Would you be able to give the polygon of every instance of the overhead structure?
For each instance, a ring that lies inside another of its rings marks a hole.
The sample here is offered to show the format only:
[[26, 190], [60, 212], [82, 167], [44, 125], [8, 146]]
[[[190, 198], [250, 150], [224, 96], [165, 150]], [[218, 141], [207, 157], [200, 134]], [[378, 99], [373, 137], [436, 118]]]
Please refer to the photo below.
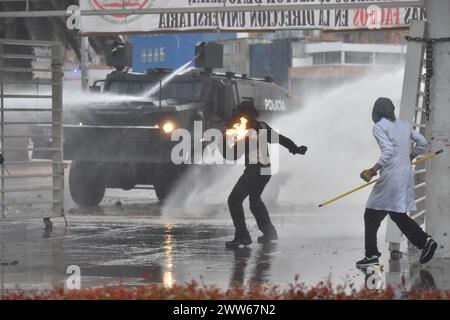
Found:
[[119, 30], [123, 33], [147, 32], [188, 31], [209, 31], [213, 30], [230, 31], [261, 31], [287, 29], [342, 29], [396, 27], [407, 26], [412, 18], [418, 19], [424, 16], [419, 10], [414, 11], [411, 7], [422, 6], [422, 1], [381, 1], [363, 3], [350, 3], [333, 0], [321, 3], [295, 3], [288, 1], [267, 2], [259, 5], [244, 3], [234, 3], [226, 2], [222, 5], [215, 3], [206, 3], [202, 1], [158, 0], [149, 1], [145, 0], [124, 3], [119, 10], [116, 1], [80, 0], [81, 16], [81, 33], [109, 33], [115, 30]]
[[[395, 0], [355, 2], [344, 2], [337, 0], [310, 2], [292, 2], [287, 0], [261, 4], [256, 0], [253, 4], [224, 1], [222, 5], [218, 2], [167, 0], [137, 0], [133, 1], [115, 0], [79, 0], [80, 10], [74, 11], [75, 6], [69, 7], [67, 11], [31, 11], [27, 10], [11, 12], [0, 12], [0, 18], [11, 17], [19, 17], [30, 18], [34, 17], [67, 16], [83, 34], [152, 33], [192, 31], [209, 31], [213, 30], [228, 31], [261, 31], [295, 29], [353, 29], [406, 27], [412, 19], [423, 19], [425, 16], [423, 8], [424, 0]], [[47, 0], [14, 0], [23, 2], [34, 1], [49, 1]]]

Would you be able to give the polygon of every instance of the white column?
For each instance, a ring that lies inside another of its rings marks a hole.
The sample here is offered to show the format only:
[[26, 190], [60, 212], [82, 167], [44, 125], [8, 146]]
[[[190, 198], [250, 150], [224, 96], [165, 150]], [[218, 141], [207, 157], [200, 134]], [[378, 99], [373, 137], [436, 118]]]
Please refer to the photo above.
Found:
[[[433, 65], [434, 73], [431, 83], [431, 115], [427, 127], [427, 133], [430, 144], [431, 150], [445, 149], [444, 153], [427, 162], [426, 167], [426, 190], [426, 231], [440, 244], [435, 256], [450, 258], [450, 142], [450, 42], [434, 43]], [[446, 0], [425, 0], [428, 20], [428, 38], [450, 37], [450, 1]]]

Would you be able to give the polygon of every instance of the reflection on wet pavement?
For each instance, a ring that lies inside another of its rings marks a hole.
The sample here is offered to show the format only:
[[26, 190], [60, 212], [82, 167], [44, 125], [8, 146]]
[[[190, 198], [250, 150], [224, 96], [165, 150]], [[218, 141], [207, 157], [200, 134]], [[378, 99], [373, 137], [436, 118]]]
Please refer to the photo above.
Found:
[[[117, 284], [132, 285], [154, 283], [167, 287], [194, 280], [207, 284], [212, 284], [225, 289], [235, 285], [247, 285], [251, 283], [269, 283], [284, 286], [294, 281], [296, 275], [309, 286], [321, 281], [331, 279], [335, 285], [350, 282], [359, 287], [367, 286], [367, 276], [353, 266], [363, 253], [363, 234], [362, 217], [357, 209], [331, 209], [318, 211], [292, 206], [276, 207], [271, 213], [280, 237], [278, 242], [265, 245], [254, 243], [247, 247], [231, 250], [224, 248], [224, 242], [233, 236], [233, 228], [225, 206], [221, 207], [208, 216], [189, 216], [178, 212], [170, 216], [161, 215], [161, 210], [157, 202], [135, 204], [129, 201], [117, 206], [111, 201], [99, 209], [91, 210], [71, 209], [68, 216], [69, 228], [65, 229], [63, 221], [54, 218], [54, 231], [44, 230], [42, 221], [32, 220], [0, 224], [0, 281], [2, 292], [17, 286], [27, 289], [40, 289], [65, 285], [67, 267], [73, 265], [81, 267], [81, 287], [91, 287]], [[385, 246], [380, 241], [385, 267], [379, 274], [382, 287], [392, 286], [401, 294], [416, 287], [450, 289], [450, 261], [436, 260], [424, 267], [417, 264], [414, 255], [390, 259]], [[249, 216], [247, 220], [254, 241], [259, 234], [253, 218]]]
[[165, 225], [164, 240], [164, 248], [163, 246], [165, 257], [165, 261], [164, 268], [165, 266], [165, 271], [163, 275], [163, 283], [164, 287], [168, 288], [172, 287], [175, 281], [173, 274], [173, 257], [172, 257], [174, 246], [173, 248], [174, 238], [172, 234], [173, 225], [167, 224]]
[[434, 258], [432, 261], [425, 265], [421, 265], [418, 261], [419, 253], [417, 249], [413, 248], [409, 248], [409, 250], [404, 250], [410, 254], [408, 255], [405, 254], [399, 257], [392, 257], [389, 261], [389, 266], [385, 276], [385, 285], [394, 288], [398, 297], [404, 296], [413, 289], [422, 289], [427, 290], [431, 289], [450, 290], [450, 260], [448, 259]]
[[[234, 253], [234, 260], [231, 275], [229, 287], [232, 287], [237, 285], [241, 286], [245, 286], [246, 272], [249, 272], [248, 284], [257, 283], [262, 283], [270, 281], [270, 269], [272, 261], [272, 254], [276, 252], [277, 243], [269, 243], [263, 244], [258, 248], [254, 254], [254, 261], [249, 261], [252, 257], [252, 249], [249, 247], [242, 247], [234, 249], [228, 249]], [[249, 263], [252, 267], [252, 270], [246, 270]]]

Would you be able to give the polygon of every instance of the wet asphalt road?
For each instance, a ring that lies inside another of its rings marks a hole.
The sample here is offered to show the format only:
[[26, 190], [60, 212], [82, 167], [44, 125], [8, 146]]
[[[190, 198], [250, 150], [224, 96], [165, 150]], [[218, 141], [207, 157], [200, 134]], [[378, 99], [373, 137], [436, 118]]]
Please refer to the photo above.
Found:
[[276, 284], [289, 284], [298, 274], [302, 281], [313, 283], [331, 276], [340, 282], [347, 275], [356, 280], [362, 274], [353, 268], [353, 262], [360, 254], [361, 237], [348, 235], [324, 237], [318, 236], [325, 230], [318, 225], [320, 218], [310, 213], [291, 212], [278, 208], [278, 212], [273, 211], [273, 219], [279, 230], [280, 240], [265, 246], [255, 243], [259, 233], [252, 217], [248, 216], [248, 224], [255, 242], [247, 247], [236, 250], [229, 250], [224, 247], [224, 242], [233, 236], [233, 229], [225, 206], [218, 212], [206, 217], [190, 217], [176, 214], [170, 217], [161, 216], [158, 202], [135, 205], [124, 202], [121, 207], [106, 205], [95, 210], [72, 209], [68, 217], [69, 227], [65, 229], [62, 219], [53, 219], [55, 225], [51, 233], [46, 233], [40, 220], [4, 224], [2, 228], [2, 251], [5, 261], [18, 261], [16, 265], [3, 267], [5, 286], [10, 287], [17, 284], [28, 288], [46, 287], [55, 282], [59, 283], [65, 279], [65, 268], [70, 265], [78, 265], [81, 269], [83, 287], [117, 283], [121, 281], [125, 284], [141, 284], [153, 282], [169, 286], [175, 282], [181, 283], [193, 279], [225, 288], [234, 283], [245, 284], [251, 281], [261, 282], [266, 281]]
[[[361, 208], [333, 206], [321, 209], [297, 206], [284, 202], [269, 210], [280, 237], [279, 241], [264, 246], [255, 242], [259, 234], [253, 217], [247, 212], [247, 221], [254, 241], [252, 245], [234, 251], [224, 248], [224, 242], [233, 236], [233, 228], [224, 203], [208, 204], [210, 214], [194, 215], [175, 208], [163, 210], [152, 191], [146, 190], [125, 191], [108, 190], [105, 200], [98, 209], [79, 209], [67, 194], [66, 205], [68, 229], [61, 218], [52, 219], [55, 224], [51, 232], [44, 231], [42, 220], [31, 220], [4, 222], [0, 224], [0, 282], [2, 290], [18, 287], [26, 289], [40, 289], [64, 285], [67, 278], [66, 270], [68, 266], [77, 265], [81, 270], [81, 287], [91, 287], [118, 284], [133, 285], [155, 283], [169, 287], [175, 283], [182, 283], [194, 280], [224, 288], [237, 284], [245, 285], [251, 282], [266, 282], [283, 287], [292, 282], [298, 274], [300, 281], [310, 285], [329, 279], [336, 285], [345, 283], [363, 287], [366, 283], [366, 276], [354, 267], [354, 262], [363, 256], [363, 224]], [[390, 260], [383, 240], [384, 230], [383, 225], [378, 239], [385, 268], [381, 275], [380, 286], [391, 285], [396, 287], [403, 283], [403, 290], [408, 290], [413, 286], [437, 287], [443, 289], [450, 289], [450, 261], [436, 261], [423, 268], [416, 263], [417, 255], [412, 254], [399, 260]], [[407, 249], [404, 243], [403, 252]]]

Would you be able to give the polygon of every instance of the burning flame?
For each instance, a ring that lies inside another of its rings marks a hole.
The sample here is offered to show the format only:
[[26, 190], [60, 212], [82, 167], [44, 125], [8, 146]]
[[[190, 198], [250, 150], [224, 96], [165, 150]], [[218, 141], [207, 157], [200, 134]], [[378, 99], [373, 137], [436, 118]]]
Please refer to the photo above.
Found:
[[231, 129], [227, 129], [226, 131], [226, 135], [230, 136], [234, 136], [233, 137], [235, 141], [242, 140], [247, 136], [248, 132], [247, 126], [248, 122], [247, 118], [241, 117], [239, 123], [235, 123]]

